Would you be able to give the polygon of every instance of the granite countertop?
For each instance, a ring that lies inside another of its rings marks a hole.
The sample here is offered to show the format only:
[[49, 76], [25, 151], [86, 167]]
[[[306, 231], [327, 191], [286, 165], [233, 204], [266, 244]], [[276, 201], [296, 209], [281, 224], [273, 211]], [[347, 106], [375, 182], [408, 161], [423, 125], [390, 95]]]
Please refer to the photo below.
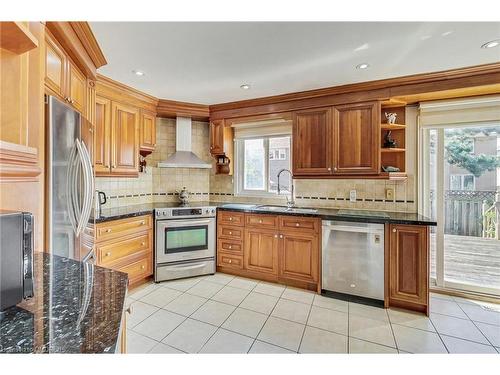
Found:
[[34, 297], [6, 310], [0, 322], [0, 353], [114, 353], [120, 333], [122, 316], [127, 289], [128, 278], [125, 273], [45, 253], [36, 253], [34, 257], [35, 293]]
[[[357, 222], [405, 224], [414, 225], [428, 225], [435, 226], [436, 222], [427, 217], [414, 213], [378, 211], [318, 208], [316, 212], [286, 212], [267, 211], [261, 208], [256, 208], [254, 204], [243, 204], [223, 202], [211, 202], [201, 201], [192, 203], [186, 207], [193, 206], [202, 206], [217, 207], [218, 210], [226, 210], [267, 214], [319, 217], [323, 220], [337, 220]], [[157, 202], [157, 203], [133, 205], [107, 209], [103, 209], [100, 217], [95, 219], [96, 223], [149, 214], [153, 214], [155, 209], [174, 207], [179, 207], [179, 203], [173, 202]]]

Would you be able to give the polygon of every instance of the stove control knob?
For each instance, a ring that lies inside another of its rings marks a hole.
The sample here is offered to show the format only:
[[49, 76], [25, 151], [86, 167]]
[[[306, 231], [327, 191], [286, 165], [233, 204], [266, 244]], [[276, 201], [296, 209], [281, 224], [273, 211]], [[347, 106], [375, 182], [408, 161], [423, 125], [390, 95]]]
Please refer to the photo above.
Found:
[[167, 216], [167, 213], [165, 212], [163, 212], [163, 216]]

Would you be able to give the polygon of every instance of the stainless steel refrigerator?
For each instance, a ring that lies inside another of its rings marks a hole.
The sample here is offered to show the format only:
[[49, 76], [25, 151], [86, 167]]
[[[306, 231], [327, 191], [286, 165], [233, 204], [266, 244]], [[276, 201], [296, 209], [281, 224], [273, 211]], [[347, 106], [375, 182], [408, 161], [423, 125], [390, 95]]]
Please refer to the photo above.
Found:
[[46, 161], [47, 200], [46, 205], [46, 231], [48, 251], [54, 254], [80, 260], [87, 260], [92, 258], [93, 236], [89, 229], [92, 225], [91, 220], [92, 207], [94, 194], [94, 175], [90, 152], [92, 148], [92, 138], [89, 134], [89, 124], [79, 113], [66, 104], [52, 96], [46, 96], [46, 132], [47, 136]]

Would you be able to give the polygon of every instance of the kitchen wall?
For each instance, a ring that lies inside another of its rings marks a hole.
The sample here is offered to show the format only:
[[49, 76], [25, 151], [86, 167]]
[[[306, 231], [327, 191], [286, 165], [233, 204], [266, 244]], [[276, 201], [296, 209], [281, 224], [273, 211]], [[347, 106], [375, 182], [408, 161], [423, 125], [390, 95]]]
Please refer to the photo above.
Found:
[[[96, 178], [96, 189], [105, 191], [110, 199], [107, 208], [131, 204], [170, 201], [178, 201], [175, 192], [185, 186], [192, 193], [191, 201], [249, 202], [265, 204], [286, 204], [286, 196], [267, 198], [234, 197], [233, 176], [215, 175], [214, 169], [156, 168], [157, 163], [164, 160], [175, 151], [175, 119], [157, 119], [157, 145], [155, 151], [147, 157], [147, 173], [140, 173], [139, 178]], [[417, 212], [416, 193], [416, 171], [417, 107], [408, 107], [406, 115], [407, 131], [406, 145], [407, 149], [407, 167], [408, 179], [404, 181], [395, 181], [360, 179], [339, 179], [331, 180], [319, 179], [295, 180], [297, 204], [301, 206], [364, 209], [413, 212]], [[192, 121], [192, 149], [199, 157], [208, 162], [215, 163], [209, 153], [209, 135], [207, 123]], [[390, 200], [385, 199], [385, 188], [392, 188], [395, 196]], [[354, 189], [357, 191], [357, 201], [353, 203], [349, 202], [349, 192]]]

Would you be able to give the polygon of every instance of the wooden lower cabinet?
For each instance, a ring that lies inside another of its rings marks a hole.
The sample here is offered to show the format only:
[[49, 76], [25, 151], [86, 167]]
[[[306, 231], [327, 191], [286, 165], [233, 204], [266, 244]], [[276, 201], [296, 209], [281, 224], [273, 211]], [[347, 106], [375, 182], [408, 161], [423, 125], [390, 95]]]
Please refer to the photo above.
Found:
[[319, 243], [317, 234], [309, 234], [297, 233], [290, 231], [280, 235], [279, 264], [279, 278], [283, 280], [295, 280], [316, 283], [319, 279]]
[[244, 248], [244, 268], [248, 270], [264, 273], [268, 273], [274, 275], [278, 275], [278, 248], [279, 242], [278, 233], [274, 231], [267, 231], [259, 229], [245, 229]]
[[129, 286], [133, 286], [138, 283], [149, 277], [153, 274], [153, 236], [152, 219], [151, 215], [141, 216], [99, 223], [95, 224], [95, 253], [98, 265], [127, 273], [129, 277]]
[[[220, 211], [218, 215], [217, 266], [220, 271], [246, 277], [290, 285], [316, 291], [320, 291], [320, 236], [321, 220], [317, 218], [256, 214], [248, 214], [226, 211]], [[236, 221], [242, 227], [234, 226]]]
[[389, 241], [388, 248], [388, 265], [389, 269], [388, 276], [388, 302], [389, 306], [401, 307], [423, 312], [427, 314], [429, 313], [429, 230], [427, 226], [406, 225], [392, 224], [387, 226], [388, 237], [385, 241]]

